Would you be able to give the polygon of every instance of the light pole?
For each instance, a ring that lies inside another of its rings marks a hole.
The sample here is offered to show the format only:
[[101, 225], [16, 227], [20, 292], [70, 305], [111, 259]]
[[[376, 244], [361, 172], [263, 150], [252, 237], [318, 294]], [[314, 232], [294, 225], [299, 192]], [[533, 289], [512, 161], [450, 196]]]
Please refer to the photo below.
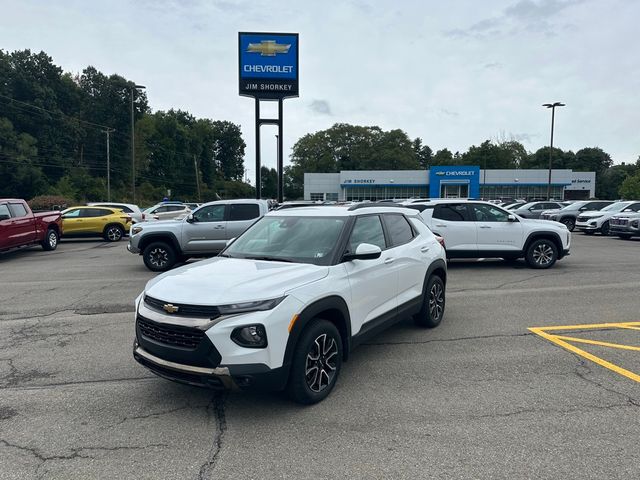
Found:
[[132, 170], [132, 203], [135, 203], [135, 131], [134, 108], [134, 92], [147, 88], [144, 86], [136, 84], [130, 87], [131, 109], [131, 148]]
[[106, 134], [106, 141], [107, 139], [106, 148], [107, 174], [107, 201], [111, 201], [110, 180], [110, 134], [116, 130], [111, 128], [107, 128], [107, 129], [102, 131]]
[[548, 202], [551, 198], [551, 186], [552, 164], [553, 136], [554, 132], [554, 128], [555, 108], [564, 106], [566, 105], [558, 101], [553, 103], [548, 103], [541, 105], [547, 108], [552, 108], [551, 134], [550, 145], [549, 160], [548, 179], [547, 198]]
[[[283, 200], [280, 196], [281, 188], [282, 188], [280, 184], [280, 176], [278, 173], [277, 183], [276, 200], [279, 204], [283, 202]], [[276, 165], [279, 170], [279, 164], [279, 135], [275, 133], [276, 145]]]

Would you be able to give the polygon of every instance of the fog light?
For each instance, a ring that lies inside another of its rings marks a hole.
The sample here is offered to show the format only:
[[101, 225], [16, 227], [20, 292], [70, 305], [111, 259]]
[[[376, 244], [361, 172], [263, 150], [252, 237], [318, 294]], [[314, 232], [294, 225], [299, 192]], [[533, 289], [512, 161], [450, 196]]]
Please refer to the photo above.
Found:
[[253, 325], [235, 328], [231, 335], [231, 339], [237, 344], [243, 347], [250, 348], [264, 348], [268, 345], [265, 327], [259, 324]]
[[595, 226], [593, 227], [597, 226], [597, 222], [592, 222], [591, 221], [590, 226]]

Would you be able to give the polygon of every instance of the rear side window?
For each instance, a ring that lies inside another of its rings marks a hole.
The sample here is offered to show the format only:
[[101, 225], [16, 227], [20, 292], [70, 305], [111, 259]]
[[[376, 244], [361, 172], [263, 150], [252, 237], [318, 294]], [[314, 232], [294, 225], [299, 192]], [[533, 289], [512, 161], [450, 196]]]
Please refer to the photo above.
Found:
[[0, 217], [5, 217], [3, 216], [11, 217], [11, 215], [7, 205], [5, 204], [0, 204]]
[[103, 206], [122, 210], [127, 213], [132, 213], [133, 211], [132, 209], [126, 206], [121, 205], [117, 205], [105, 204], [106, 205], [101, 205]]
[[445, 220], [450, 221], [471, 221], [470, 214], [469, 216], [467, 205], [459, 204], [440, 204], [435, 206], [433, 216], [433, 218]]
[[250, 220], [259, 217], [260, 213], [259, 209], [259, 205], [255, 204], [231, 204], [230, 206], [229, 221], [237, 221]]
[[13, 217], [23, 217], [27, 216], [27, 212], [25, 208], [22, 204], [12, 203], [11, 202], [10, 207], [12, 214]]
[[383, 228], [379, 216], [375, 215], [371, 216], [363, 216], [357, 218], [351, 235], [348, 248], [350, 252], [355, 252], [358, 246], [362, 243], [366, 243], [378, 246], [383, 250], [386, 249], [386, 245]]
[[[630, 210], [636, 212], [640, 211], [640, 203], [634, 203], [636, 204], [632, 204], [625, 209], [626, 210]], [[1, 215], [1, 210], [0, 213]], [[1, 205], [0, 207], [1, 209]]]
[[407, 243], [412, 240], [414, 236], [413, 231], [407, 219], [403, 215], [395, 214], [385, 214], [384, 219], [389, 233], [392, 247]]
[[171, 212], [174, 211], [179, 211], [186, 210], [187, 207], [183, 205], [174, 205], [172, 206], [167, 206], [167, 211]]

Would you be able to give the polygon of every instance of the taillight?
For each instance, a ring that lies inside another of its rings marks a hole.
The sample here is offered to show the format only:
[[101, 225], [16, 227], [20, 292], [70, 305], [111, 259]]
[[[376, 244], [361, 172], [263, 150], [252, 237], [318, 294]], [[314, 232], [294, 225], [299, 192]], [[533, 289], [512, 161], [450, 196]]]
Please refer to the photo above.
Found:
[[445, 248], [445, 241], [443, 237], [438, 235], [435, 235], [436, 240], [438, 241], [443, 248]]
[[144, 221], [146, 217], [146, 214], [144, 213], [142, 213], [142, 220]]

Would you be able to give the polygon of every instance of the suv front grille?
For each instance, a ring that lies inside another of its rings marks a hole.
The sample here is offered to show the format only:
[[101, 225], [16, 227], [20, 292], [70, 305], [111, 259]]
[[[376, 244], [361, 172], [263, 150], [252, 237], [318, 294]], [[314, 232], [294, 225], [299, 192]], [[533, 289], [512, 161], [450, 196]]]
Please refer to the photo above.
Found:
[[137, 315], [137, 322], [140, 333], [145, 337], [156, 342], [167, 345], [190, 349], [196, 349], [205, 335], [203, 331], [193, 328], [157, 323]]
[[588, 217], [579, 216], [578, 218], [577, 216], [577, 222], [586, 222], [588, 219]]
[[[174, 313], [177, 315], [189, 317], [203, 317], [211, 319], [217, 318], [221, 315], [217, 306], [209, 306], [195, 305], [172, 303], [161, 300], [145, 295], [144, 299], [145, 305], [152, 309], [165, 313]], [[174, 312], [168, 312], [165, 306], [170, 305], [176, 309]]]
[[613, 219], [609, 222], [613, 225], [623, 225], [621, 226], [627, 225], [628, 221], [628, 219], [624, 218], [621, 218], [617, 219]]

